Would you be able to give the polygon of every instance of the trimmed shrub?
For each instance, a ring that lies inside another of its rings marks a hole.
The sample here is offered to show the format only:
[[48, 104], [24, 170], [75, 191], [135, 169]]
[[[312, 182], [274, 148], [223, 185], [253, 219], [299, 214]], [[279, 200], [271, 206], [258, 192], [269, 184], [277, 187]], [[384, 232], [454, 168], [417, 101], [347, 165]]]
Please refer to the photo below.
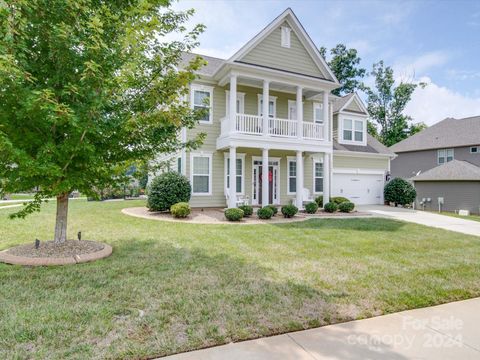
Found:
[[244, 217], [248, 217], [252, 215], [253, 213], [253, 207], [249, 205], [242, 205], [237, 208], [241, 209], [244, 213]]
[[180, 202], [171, 206], [170, 211], [172, 215], [176, 218], [185, 218], [191, 213], [191, 209], [188, 203], [184, 202]]
[[298, 213], [298, 208], [294, 205], [290, 204], [292, 205], [286, 205], [281, 208], [281, 212], [284, 216], [286, 218], [290, 218], [294, 216]]
[[341, 212], [348, 213], [354, 210], [355, 206], [355, 204], [351, 202], [344, 202], [338, 205], [338, 207], [339, 211]]
[[338, 209], [338, 205], [334, 202], [329, 202], [324, 205], [324, 209], [326, 212], [333, 213], [337, 211]]
[[330, 200], [330, 202], [334, 202], [335, 204], [339, 205], [344, 202], [350, 202], [350, 200], [344, 197], [336, 196], [338, 197], [332, 197]]
[[273, 212], [273, 216], [275, 216], [278, 212], [278, 207], [272, 204], [266, 206], [270, 208], [271, 208]]
[[305, 211], [310, 214], [315, 214], [317, 211], [319, 207], [317, 203], [316, 202], [312, 202], [305, 205]]
[[317, 197], [316, 196], [315, 201], [318, 205], [318, 207], [322, 208], [323, 206], [323, 195], [321, 195]]
[[384, 190], [384, 197], [385, 201], [392, 202], [397, 206], [398, 204], [403, 205], [411, 204], [415, 200], [416, 196], [416, 191], [412, 184], [405, 180], [400, 178], [394, 178], [385, 185]]
[[258, 218], [263, 219], [270, 219], [273, 217], [274, 213], [274, 212], [270, 206], [266, 206], [257, 210], [257, 214]]
[[224, 214], [228, 221], [240, 221], [244, 216], [244, 211], [238, 208], [229, 208], [225, 210]]
[[184, 176], [176, 172], [166, 172], [154, 178], [149, 189], [147, 205], [150, 211], [168, 211], [172, 205], [182, 202], [189, 202], [191, 195], [191, 187], [188, 179]]

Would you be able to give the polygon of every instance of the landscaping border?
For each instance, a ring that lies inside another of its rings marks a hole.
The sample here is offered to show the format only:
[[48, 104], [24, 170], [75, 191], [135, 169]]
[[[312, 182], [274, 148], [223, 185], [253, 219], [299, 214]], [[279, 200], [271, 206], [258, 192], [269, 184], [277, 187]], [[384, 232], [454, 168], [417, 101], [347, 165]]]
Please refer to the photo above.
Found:
[[0, 262], [14, 265], [33, 266], [42, 266], [65, 265], [69, 265], [89, 262], [105, 258], [111, 255], [113, 250], [111, 246], [104, 243], [103, 242], [104, 248], [93, 253], [64, 257], [50, 257], [52, 258], [42, 257], [34, 258], [9, 254], [7, 249], [0, 252]]

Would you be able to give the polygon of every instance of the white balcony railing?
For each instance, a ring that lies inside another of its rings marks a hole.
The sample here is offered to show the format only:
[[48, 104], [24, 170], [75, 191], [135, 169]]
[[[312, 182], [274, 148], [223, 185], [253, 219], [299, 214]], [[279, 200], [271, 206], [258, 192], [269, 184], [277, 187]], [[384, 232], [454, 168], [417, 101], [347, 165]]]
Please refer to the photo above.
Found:
[[[237, 114], [236, 117], [234, 133], [254, 135], [263, 135], [263, 118], [257, 115]], [[298, 123], [296, 120], [292, 120], [277, 118], [270, 118], [269, 121], [268, 135], [277, 137], [296, 138], [298, 137]], [[303, 138], [313, 140], [324, 140], [324, 127], [322, 124], [318, 124], [311, 122], [303, 122]], [[221, 118], [221, 131], [222, 135], [227, 135], [230, 130], [229, 125], [229, 117]]]
[[282, 137], [297, 137], [297, 121], [277, 118], [269, 118], [269, 134], [272, 135]]
[[311, 122], [304, 122], [303, 125], [303, 137], [307, 139], [313, 139], [324, 140], [324, 126], [321, 124], [319, 124]]

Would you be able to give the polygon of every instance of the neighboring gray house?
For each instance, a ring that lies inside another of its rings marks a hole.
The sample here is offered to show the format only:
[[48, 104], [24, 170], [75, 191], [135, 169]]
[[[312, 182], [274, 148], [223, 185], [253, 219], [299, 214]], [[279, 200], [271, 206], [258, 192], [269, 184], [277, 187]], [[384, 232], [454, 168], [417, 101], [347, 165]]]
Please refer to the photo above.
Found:
[[431, 210], [438, 210], [440, 205], [441, 209], [447, 211], [453, 211], [461, 209], [468, 210], [473, 213], [479, 213], [480, 201], [480, 116], [461, 119], [448, 118], [390, 147], [398, 156], [391, 162], [391, 177], [399, 177], [412, 180], [417, 191], [417, 207]]
[[390, 150], [397, 154], [397, 157], [391, 161], [391, 173], [392, 177], [410, 178], [444, 163], [454, 160], [464, 160], [480, 167], [480, 116], [461, 119], [448, 118], [390, 147]]
[[417, 193], [416, 207], [420, 209], [430, 210], [455, 211], [461, 209], [468, 210], [472, 213], [480, 213], [480, 167], [472, 164], [466, 161], [454, 160], [429, 170], [411, 179], [414, 183]]

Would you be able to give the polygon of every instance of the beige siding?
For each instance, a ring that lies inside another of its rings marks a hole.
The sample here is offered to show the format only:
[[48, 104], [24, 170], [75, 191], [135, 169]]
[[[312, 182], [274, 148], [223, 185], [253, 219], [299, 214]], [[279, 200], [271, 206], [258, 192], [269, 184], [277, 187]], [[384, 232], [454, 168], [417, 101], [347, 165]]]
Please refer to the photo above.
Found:
[[388, 170], [388, 162], [389, 162], [388, 158], [372, 158], [364, 157], [366, 158], [357, 157], [339, 156], [333, 155], [333, 168], [343, 168], [366, 169], [371, 169]]
[[348, 110], [356, 112], [363, 112], [363, 111], [360, 107], [355, 100], [354, 100], [350, 102], [350, 104], [343, 110]]
[[[291, 44], [290, 48], [281, 47], [281, 26], [280, 26], [243, 57], [240, 61], [244, 62], [302, 74], [312, 76], [325, 78], [327, 76], [322, 73], [296, 35], [292, 29], [291, 34]], [[283, 25], [289, 26], [284, 23]]]

